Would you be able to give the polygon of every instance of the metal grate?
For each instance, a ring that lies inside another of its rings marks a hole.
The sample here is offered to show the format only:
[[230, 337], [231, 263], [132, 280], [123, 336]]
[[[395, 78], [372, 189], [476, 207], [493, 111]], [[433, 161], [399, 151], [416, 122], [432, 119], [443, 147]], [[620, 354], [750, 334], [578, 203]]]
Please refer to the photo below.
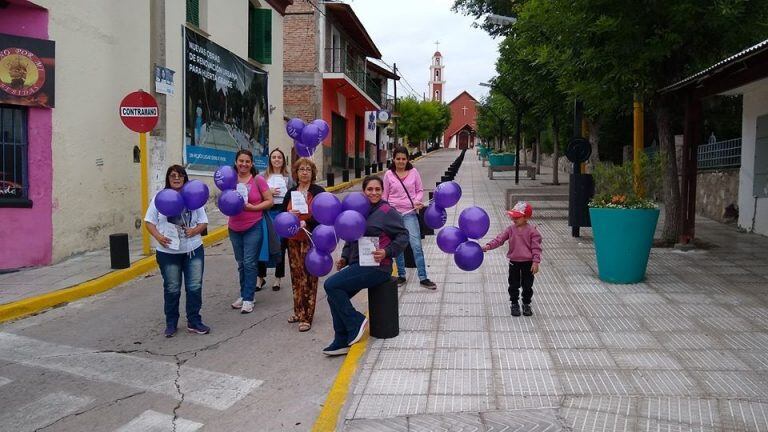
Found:
[[735, 139], [713, 142], [699, 145], [697, 158], [698, 162], [698, 169], [736, 168], [741, 166], [741, 149], [742, 139]]
[[28, 197], [28, 183], [27, 160], [28, 143], [27, 138], [27, 109], [5, 105], [0, 105], [0, 200], [11, 199], [24, 199]]

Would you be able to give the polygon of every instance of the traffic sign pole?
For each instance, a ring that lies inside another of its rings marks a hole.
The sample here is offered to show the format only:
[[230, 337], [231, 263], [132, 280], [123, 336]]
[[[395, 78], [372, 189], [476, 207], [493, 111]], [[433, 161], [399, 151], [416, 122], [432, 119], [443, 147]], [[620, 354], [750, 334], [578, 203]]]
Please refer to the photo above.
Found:
[[[148, 190], [148, 165], [149, 155], [147, 149], [147, 132], [151, 131], [157, 124], [159, 117], [159, 111], [157, 103], [153, 96], [141, 90], [129, 94], [121, 101], [119, 109], [120, 117], [125, 126], [134, 131], [139, 133], [140, 173], [141, 202], [142, 218], [146, 213], [149, 201]], [[150, 239], [148, 230], [142, 228], [142, 251], [144, 255], [150, 255]]]
[[[141, 179], [141, 204], [142, 212], [141, 214], [142, 220], [147, 211], [149, 199], [148, 194], [148, 163], [147, 142], [147, 132], [143, 132], [139, 134], [140, 163]], [[147, 256], [150, 255], [150, 235], [148, 229], [142, 229], [142, 249], [143, 255]]]

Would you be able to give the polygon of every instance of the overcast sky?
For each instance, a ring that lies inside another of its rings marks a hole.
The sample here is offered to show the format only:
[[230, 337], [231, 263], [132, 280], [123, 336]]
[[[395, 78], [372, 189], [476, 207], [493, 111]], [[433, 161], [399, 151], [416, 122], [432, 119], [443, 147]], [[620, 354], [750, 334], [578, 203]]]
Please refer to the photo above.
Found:
[[[345, 0], [350, 4], [383, 55], [382, 60], [391, 66], [395, 61], [400, 72], [420, 97], [427, 91], [431, 58], [436, 49], [435, 40], [440, 42], [439, 48], [445, 65], [444, 77], [447, 82], [444, 90], [445, 102], [449, 102], [465, 89], [478, 100], [487, 93], [487, 89], [478, 85], [495, 75], [494, 67], [498, 52], [499, 39], [494, 40], [480, 29], [471, 27], [474, 19], [451, 11], [452, 0]], [[409, 86], [401, 79], [398, 85], [398, 98], [403, 94], [403, 87]]]

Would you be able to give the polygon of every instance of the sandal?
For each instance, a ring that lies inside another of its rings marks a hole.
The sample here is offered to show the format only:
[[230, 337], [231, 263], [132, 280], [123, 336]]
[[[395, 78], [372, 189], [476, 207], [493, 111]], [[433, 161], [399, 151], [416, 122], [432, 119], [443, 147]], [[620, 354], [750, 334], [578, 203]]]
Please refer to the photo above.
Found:
[[299, 321], [299, 318], [295, 315], [293, 315], [289, 317], [288, 320], [289, 323], [295, 323]]
[[298, 330], [301, 332], [305, 332], [311, 329], [311, 324], [305, 322], [301, 322], [299, 325]]

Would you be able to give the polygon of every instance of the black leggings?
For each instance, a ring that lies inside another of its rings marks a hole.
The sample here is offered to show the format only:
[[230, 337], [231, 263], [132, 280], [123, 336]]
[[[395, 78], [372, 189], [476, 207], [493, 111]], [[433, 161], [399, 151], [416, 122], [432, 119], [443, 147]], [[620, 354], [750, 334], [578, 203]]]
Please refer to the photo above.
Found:
[[[287, 244], [287, 240], [281, 237], [281, 258], [280, 262], [276, 264], [275, 271], [275, 278], [283, 278], [285, 275], [285, 268]], [[265, 279], [267, 272], [267, 268], [266, 263], [262, 261], [258, 261], [257, 265], [258, 271], [258, 276]]]
[[513, 262], [509, 261], [509, 275], [508, 280], [509, 286], [508, 290], [511, 303], [518, 303], [519, 289], [522, 285], [522, 304], [530, 304], [533, 294], [533, 288], [534, 276], [531, 271], [532, 262]]

